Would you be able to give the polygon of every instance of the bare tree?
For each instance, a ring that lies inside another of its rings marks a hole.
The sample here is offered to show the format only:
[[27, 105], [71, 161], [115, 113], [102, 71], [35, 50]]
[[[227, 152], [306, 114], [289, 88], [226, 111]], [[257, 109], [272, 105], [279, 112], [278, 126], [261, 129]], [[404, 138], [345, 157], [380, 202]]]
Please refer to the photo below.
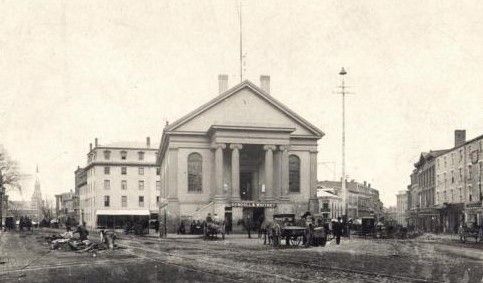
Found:
[[18, 169], [17, 163], [10, 158], [3, 148], [0, 147], [0, 227], [2, 227], [2, 221], [3, 217], [2, 213], [4, 209], [3, 204], [4, 206], [4, 200], [3, 196], [10, 190], [16, 190], [21, 191], [21, 188], [19, 184], [20, 176]]

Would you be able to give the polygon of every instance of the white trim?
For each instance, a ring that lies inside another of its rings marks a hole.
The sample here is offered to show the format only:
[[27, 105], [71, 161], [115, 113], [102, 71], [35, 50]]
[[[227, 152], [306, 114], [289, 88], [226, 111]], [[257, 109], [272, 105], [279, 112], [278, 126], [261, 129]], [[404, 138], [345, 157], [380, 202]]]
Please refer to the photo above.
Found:
[[111, 216], [116, 215], [137, 215], [148, 216], [150, 215], [150, 211], [146, 209], [147, 210], [98, 210], [96, 211], [96, 215], [107, 215]]

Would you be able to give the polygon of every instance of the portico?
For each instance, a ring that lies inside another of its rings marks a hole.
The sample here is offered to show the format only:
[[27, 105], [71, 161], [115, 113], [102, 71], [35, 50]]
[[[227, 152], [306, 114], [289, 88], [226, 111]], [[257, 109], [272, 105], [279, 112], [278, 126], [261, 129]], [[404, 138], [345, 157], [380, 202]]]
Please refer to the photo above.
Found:
[[164, 129], [159, 152], [158, 162], [160, 166], [162, 189], [161, 195], [166, 196], [167, 214], [174, 226], [182, 219], [204, 219], [209, 212], [235, 226], [242, 219], [250, 217], [252, 221], [258, 222], [265, 218], [271, 218], [274, 213], [294, 213], [301, 214], [309, 210], [317, 211], [316, 181], [317, 161], [317, 140], [323, 136], [322, 132], [278, 102], [265, 91], [247, 81], [223, 92], [214, 99]]

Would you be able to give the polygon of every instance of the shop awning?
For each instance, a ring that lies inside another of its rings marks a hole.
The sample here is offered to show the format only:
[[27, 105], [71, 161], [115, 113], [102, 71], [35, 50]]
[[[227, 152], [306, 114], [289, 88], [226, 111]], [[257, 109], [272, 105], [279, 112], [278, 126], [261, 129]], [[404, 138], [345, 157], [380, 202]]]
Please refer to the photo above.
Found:
[[131, 215], [144, 216], [148, 216], [150, 215], [150, 211], [148, 210], [97, 210], [96, 215], [105, 215], [109, 216], [120, 215], [127, 215], [125, 216]]

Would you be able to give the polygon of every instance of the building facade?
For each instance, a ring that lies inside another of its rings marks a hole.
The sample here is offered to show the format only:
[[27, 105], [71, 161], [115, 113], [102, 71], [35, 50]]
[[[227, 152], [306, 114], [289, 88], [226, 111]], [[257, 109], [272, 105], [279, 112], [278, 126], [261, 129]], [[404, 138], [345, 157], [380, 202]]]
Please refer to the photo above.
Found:
[[398, 224], [403, 226], [406, 227], [407, 225], [406, 213], [408, 206], [408, 196], [406, 191], [402, 190], [401, 192], [400, 190], [396, 196], [397, 197], [396, 214], [396, 220]]
[[[347, 208], [347, 217], [353, 219], [359, 219], [363, 217], [374, 217], [377, 219], [383, 215], [383, 205], [379, 197], [379, 191], [371, 186], [371, 184], [366, 182], [361, 183], [351, 180], [350, 182], [346, 181], [347, 195], [347, 200], [346, 204]], [[335, 192], [336, 195], [340, 196], [342, 182], [338, 181], [320, 181], [318, 184], [319, 188], [332, 188]]]
[[66, 219], [72, 219], [69, 221], [73, 221], [77, 222], [76, 212], [74, 208], [75, 206], [75, 201], [76, 197], [74, 192], [72, 190], [69, 192], [55, 195], [56, 203], [55, 211], [57, 219], [62, 222], [64, 223], [68, 220]]
[[270, 95], [270, 81], [268, 76], [261, 76], [261, 88], [246, 80], [228, 90], [228, 79], [226, 75], [219, 75], [219, 95], [207, 103], [173, 123], [165, 127], [160, 143], [158, 164], [161, 170], [161, 177], [163, 204], [161, 210], [168, 223], [168, 231], [173, 231], [182, 219], [204, 219], [210, 213], [220, 220], [224, 219], [236, 231], [241, 220], [251, 219], [255, 224], [266, 218], [271, 218], [274, 213], [292, 213], [301, 214], [307, 211], [318, 212], [318, 204], [316, 192], [317, 172], [317, 141], [324, 135], [321, 131], [279, 102]]
[[481, 177], [483, 168], [482, 164], [483, 160], [481, 157], [483, 144], [483, 135], [466, 142], [466, 132], [463, 130], [456, 130], [454, 147], [436, 158], [436, 194], [435, 203], [441, 214], [441, 224], [445, 232], [454, 232], [463, 221], [468, 223], [475, 222], [481, 226], [483, 219], [482, 212], [482, 198]]
[[437, 232], [441, 228], [439, 224], [440, 222], [439, 213], [434, 206], [435, 202], [436, 172], [435, 160], [440, 155], [446, 152], [446, 150], [425, 152], [421, 153], [419, 160], [414, 164], [415, 168], [411, 175], [411, 183], [410, 187], [411, 205], [409, 208], [409, 224], [420, 230], [425, 231]]
[[319, 213], [322, 215], [323, 219], [329, 220], [336, 219], [343, 216], [342, 201], [341, 197], [336, 194], [336, 190], [334, 188], [318, 185], [317, 193], [317, 197], [319, 201]]
[[84, 169], [86, 176], [86, 183], [80, 180], [78, 184], [79, 194], [79, 202], [81, 218], [88, 228], [92, 229], [97, 227], [118, 228], [123, 228], [128, 224], [139, 222], [147, 223], [150, 218], [157, 218], [160, 186], [159, 177], [159, 171], [156, 165], [156, 155], [157, 149], [151, 147], [149, 138], [146, 139], [146, 143], [116, 143], [108, 145], [99, 145], [96, 137], [94, 148], [90, 145], [87, 164]]
[[80, 192], [84, 190], [87, 186], [87, 173], [85, 169], [78, 166], [77, 170], [74, 172], [75, 176], [74, 197], [74, 210], [76, 217], [76, 221], [82, 224], [84, 221], [81, 216], [82, 216], [80, 206]]

